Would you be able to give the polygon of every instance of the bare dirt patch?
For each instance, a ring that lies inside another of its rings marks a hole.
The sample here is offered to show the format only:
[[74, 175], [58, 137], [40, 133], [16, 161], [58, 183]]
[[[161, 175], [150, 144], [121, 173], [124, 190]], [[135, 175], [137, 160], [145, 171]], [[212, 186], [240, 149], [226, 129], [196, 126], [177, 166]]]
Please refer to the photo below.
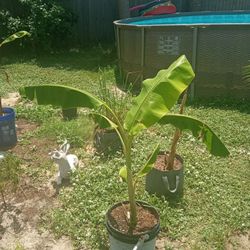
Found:
[[191, 249], [189, 245], [186, 240], [188, 239], [184, 238], [180, 240], [172, 240], [167, 237], [161, 237], [163, 238], [158, 238], [156, 242], [156, 250], [164, 250], [169, 249], [174, 250], [178, 250], [182, 249], [189, 250]]
[[[19, 143], [12, 149], [10, 151], [14, 153], [21, 159], [25, 161], [26, 167], [32, 166], [38, 168], [45, 163], [50, 161], [49, 160], [48, 153], [54, 148], [56, 147], [56, 143], [54, 141], [50, 140], [47, 138], [39, 138], [33, 137], [28, 140], [23, 140], [24, 136], [29, 132], [36, 130], [39, 126], [38, 124], [30, 122], [28, 122], [24, 119], [20, 119], [16, 121], [17, 131], [17, 135]], [[52, 161], [51, 164], [52, 166]]]
[[244, 233], [241, 233], [237, 232], [231, 235], [228, 239], [225, 246], [225, 250], [249, 250], [250, 248], [250, 230]]
[[6, 98], [2, 98], [2, 102], [3, 106], [6, 106], [4, 107], [8, 106], [12, 107], [16, 105], [20, 100], [21, 98], [19, 94], [20, 93], [15, 92], [13, 93], [9, 93], [7, 97]]
[[[195, 249], [197, 248], [195, 245], [195, 240], [191, 240], [187, 238], [183, 237], [182, 239], [178, 240], [171, 240], [170, 238], [166, 237], [162, 237], [157, 239], [156, 244], [156, 249], [159, 250], [167, 250], [165, 249], [178, 250], [182, 249], [189, 250]], [[236, 232], [231, 234], [226, 241], [223, 249], [228, 250], [249, 250], [250, 248], [250, 230], [249, 230], [245, 232]], [[199, 247], [198, 247], [198, 249], [204, 249]]]
[[[71, 241], [67, 238], [55, 239], [51, 232], [39, 228], [41, 215], [58, 206], [59, 205], [55, 189], [53, 185], [54, 177], [53, 171], [41, 169], [47, 164], [53, 165], [48, 156], [48, 152], [56, 146], [55, 142], [51, 141], [46, 138], [39, 139], [39, 138], [32, 137], [24, 141], [22, 140], [25, 134], [38, 128], [37, 124], [29, 122], [23, 119], [21, 119], [17, 121], [17, 133], [20, 141], [14, 148], [9, 151], [15, 154], [21, 159], [24, 172], [20, 178], [20, 182], [17, 190], [15, 193], [6, 191], [6, 195], [7, 207], [5, 207], [3, 202], [0, 203], [0, 249], [5, 250], [15, 249], [17, 246], [21, 246], [26, 250], [33, 249], [39, 249], [68, 250], [72, 249]], [[35, 173], [35, 177], [33, 175], [28, 173]]]

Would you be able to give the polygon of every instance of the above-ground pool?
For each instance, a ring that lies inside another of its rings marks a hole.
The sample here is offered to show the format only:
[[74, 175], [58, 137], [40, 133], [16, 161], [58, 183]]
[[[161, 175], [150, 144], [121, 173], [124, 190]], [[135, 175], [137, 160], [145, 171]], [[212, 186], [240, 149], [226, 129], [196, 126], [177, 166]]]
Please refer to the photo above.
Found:
[[203, 97], [230, 96], [236, 98], [250, 98], [250, 83], [244, 80], [241, 73], [246, 71], [247, 65], [250, 69], [250, 12], [236, 11], [238, 12], [222, 12], [187, 13], [162, 16], [133, 18], [115, 21], [117, 46], [119, 62], [121, 71], [126, 82], [132, 82], [136, 84], [143, 79], [154, 76], [159, 69], [166, 68], [181, 55], [185, 54], [191, 63], [196, 73], [196, 77], [190, 91], [191, 97]]

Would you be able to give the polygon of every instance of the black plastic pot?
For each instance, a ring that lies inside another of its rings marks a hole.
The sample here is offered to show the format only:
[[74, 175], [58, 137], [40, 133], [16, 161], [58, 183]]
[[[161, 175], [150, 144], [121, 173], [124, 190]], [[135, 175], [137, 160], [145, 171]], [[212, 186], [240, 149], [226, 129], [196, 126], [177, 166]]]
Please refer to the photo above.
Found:
[[77, 108], [71, 108], [67, 109], [62, 109], [62, 113], [64, 120], [71, 120], [76, 118], [77, 116]]
[[17, 138], [15, 124], [15, 113], [14, 109], [7, 107], [9, 108], [3, 108], [3, 111], [4, 115], [2, 116], [0, 116], [0, 149], [2, 150], [6, 150], [15, 146], [17, 142]]
[[154, 250], [155, 246], [156, 238], [159, 232], [160, 228], [159, 215], [155, 208], [146, 203], [141, 201], [137, 201], [137, 203], [144, 207], [145, 207], [150, 210], [151, 210], [158, 220], [158, 222], [152, 229], [142, 233], [143, 234], [135, 235], [127, 235], [113, 227], [108, 218], [114, 208], [118, 207], [123, 205], [121, 204], [125, 204], [129, 203], [128, 201], [124, 201], [116, 204], [109, 209], [106, 214], [106, 220], [105, 222], [107, 230], [109, 234], [110, 242], [110, 250], [133, 250], [136, 245], [138, 246], [138, 250], [140, 249], [147, 250]]
[[100, 130], [96, 130], [94, 137], [94, 146], [99, 153], [104, 153], [112, 151], [116, 151], [121, 149], [121, 144], [120, 139], [118, 135], [115, 130], [99, 129]]
[[183, 195], [184, 172], [184, 168], [183, 159], [178, 155], [176, 155], [176, 158], [180, 161], [182, 165], [180, 169], [178, 170], [162, 171], [155, 168], [154, 168], [147, 174], [146, 179], [146, 191], [150, 194], [154, 194], [159, 197], [163, 196], [167, 199], [177, 199], [182, 197]]

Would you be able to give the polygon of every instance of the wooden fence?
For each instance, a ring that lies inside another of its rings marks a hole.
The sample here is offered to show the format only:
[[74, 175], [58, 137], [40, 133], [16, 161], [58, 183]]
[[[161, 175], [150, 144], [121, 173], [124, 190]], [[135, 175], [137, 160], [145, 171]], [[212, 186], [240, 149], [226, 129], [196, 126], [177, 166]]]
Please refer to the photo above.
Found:
[[[118, 4], [121, 7], [127, 5], [123, 3], [128, 0], [58, 0], [64, 6], [70, 10], [75, 14], [77, 18], [77, 22], [73, 29], [74, 29], [75, 39], [78, 44], [85, 45], [89, 43], [96, 42], [110, 42], [114, 41], [114, 30], [113, 21], [119, 19], [119, 14], [121, 15], [121, 8], [119, 13]], [[176, 6], [178, 11], [189, 11], [192, 7], [192, 3], [198, 3], [202, 2], [204, 6], [205, 2], [215, 2], [222, 3], [226, 4], [229, 0], [176, 0], [171, 0]], [[18, 12], [18, 6], [16, 6], [16, 0], [0, 0], [0, 8], [6, 6], [13, 8]], [[150, 2], [151, 0], [129, 0], [129, 7], [136, 5]], [[236, 3], [244, 3], [244, 8], [246, 5], [249, 10], [249, 4], [250, 0], [230, 0]], [[242, 4], [239, 6], [242, 7]]]
[[74, 29], [76, 36], [77, 42], [81, 44], [81, 45], [85, 45], [91, 42], [100, 42], [98, 41], [107, 42], [114, 41], [114, 32], [113, 21], [118, 19], [117, 0], [61, 0], [62, 4], [67, 8], [74, 12], [77, 17], [77, 22]]
[[[67, 8], [74, 12], [77, 17], [77, 23], [74, 28], [76, 36], [77, 42], [84, 45], [90, 42], [98, 42], [100, 41], [105, 42], [109, 42], [114, 41], [114, 32], [113, 21], [119, 19], [119, 7], [118, 9], [119, 0], [61, 0], [62, 4]], [[183, 11], [186, 7], [186, 0], [173, 0], [173, 2], [176, 6], [178, 11]], [[129, 5], [132, 6], [139, 4], [146, 3], [150, 2], [152, 0], [129, 0]]]

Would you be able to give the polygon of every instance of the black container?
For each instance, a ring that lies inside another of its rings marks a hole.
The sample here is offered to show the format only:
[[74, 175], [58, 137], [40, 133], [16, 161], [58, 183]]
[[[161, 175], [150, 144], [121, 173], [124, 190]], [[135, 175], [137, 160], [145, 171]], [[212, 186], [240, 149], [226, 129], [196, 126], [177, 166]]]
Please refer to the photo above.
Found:
[[115, 130], [101, 129], [100, 129], [96, 131], [94, 137], [94, 146], [99, 153], [105, 153], [107, 152], [120, 150], [122, 148], [121, 145], [120, 139], [118, 135]]
[[71, 120], [77, 118], [77, 108], [71, 108], [67, 109], [62, 109], [62, 113], [64, 121], [65, 120]]
[[146, 191], [150, 194], [154, 194], [159, 197], [163, 196], [167, 199], [177, 199], [182, 197], [183, 195], [184, 174], [184, 170], [183, 159], [178, 155], [176, 155], [176, 158], [180, 161], [182, 165], [180, 169], [178, 170], [162, 171], [155, 168], [154, 168], [147, 174], [146, 179]]
[[14, 109], [10, 108], [3, 108], [3, 111], [4, 115], [2, 116], [0, 116], [0, 149], [2, 150], [6, 150], [15, 146], [17, 142], [17, 138], [15, 124], [15, 113]]
[[137, 235], [130, 235], [124, 234], [113, 227], [108, 218], [114, 208], [130, 203], [128, 202], [130, 201], [123, 201], [125, 202], [120, 202], [116, 204], [109, 209], [106, 214], [106, 222], [105, 220], [106, 227], [110, 237], [111, 248], [109, 249], [114, 250], [133, 249], [133, 246], [137, 243], [138, 243], [139, 239], [146, 235], [149, 237], [145, 240], [145, 246], [141, 249], [152, 249], [150, 248], [155, 249], [154, 245], [155, 243], [156, 238], [160, 230], [160, 226], [159, 215], [155, 208], [150, 205], [146, 203], [141, 201], [137, 201], [136, 203], [143, 207], [144, 207], [150, 210], [156, 217], [158, 221], [158, 223], [151, 229], [147, 231]]

